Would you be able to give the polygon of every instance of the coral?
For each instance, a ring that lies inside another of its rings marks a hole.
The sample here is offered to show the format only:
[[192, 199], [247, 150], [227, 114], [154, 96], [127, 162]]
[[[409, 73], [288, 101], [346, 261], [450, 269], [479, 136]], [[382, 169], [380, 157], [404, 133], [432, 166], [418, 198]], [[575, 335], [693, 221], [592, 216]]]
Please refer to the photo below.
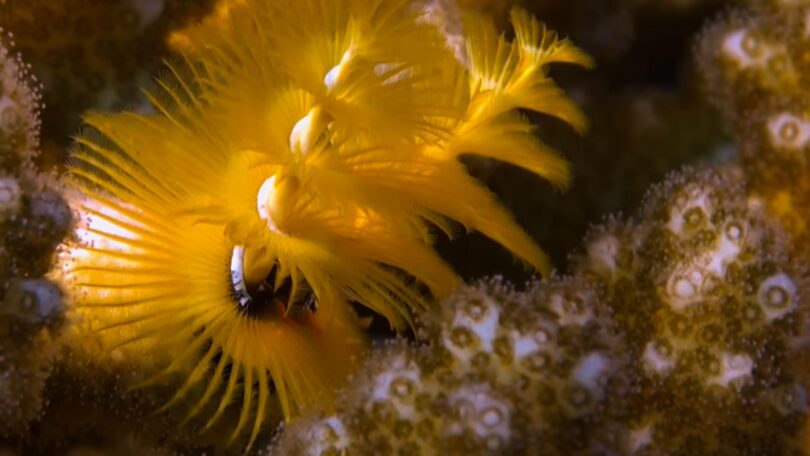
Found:
[[38, 152], [39, 118], [39, 96], [33, 84], [29, 82], [28, 68], [0, 42], [0, 127], [0, 219], [0, 231], [2, 238], [0, 261], [0, 277], [42, 277], [50, 268], [50, 256], [70, 226], [70, 211], [61, 199], [58, 186], [51, 176], [42, 175], [38, 173], [32, 162]]
[[807, 91], [810, 87], [806, 57], [810, 46], [806, 27], [810, 6], [805, 2], [786, 2], [772, 1], [737, 10], [707, 29], [699, 41], [697, 52], [707, 91], [726, 117], [729, 127], [738, 139], [742, 164], [750, 184], [749, 195], [763, 204], [771, 215], [775, 216], [793, 237], [794, 247], [806, 255], [810, 250], [810, 236], [805, 215], [810, 207], [810, 175], [806, 156], [808, 137]]
[[[28, 424], [39, 416], [43, 403], [43, 390], [55, 354], [54, 350], [55, 344], [50, 335], [50, 331], [38, 322], [20, 321], [14, 316], [2, 315], [0, 319], [0, 337], [5, 341], [0, 347], [0, 442], [6, 438], [17, 438], [27, 432]], [[2, 303], [4, 313], [9, 305], [9, 299], [5, 297]], [[34, 313], [26, 308], [27, 316]], [[53, 286], [46, 282], [47, 286]], [[9, 344], [13, 340], [15, 344]]]
[[[608, 309], [599, 306], [600, 292], [588, 283], [572, 279], [560, 279], [543, 284], [536, 283], [525, 293], [515, 293], [499, 282], [460, 289], [430, 320], [425, 339], [432, 342], [432, 352], [438, 366], [436, 375], [442, 378], [458, 378], [457, 382], [465, 385], [469, 380], [484, 381], [507, 398], [513, 415], [511, 446], [525, 450], [530, 448], [541, 449], [546, 453], [587, 444], [587, 429], [595, 424], [608, 394], [606, 380], [623, 365], [619, 339], [614, 337]], [[457, 386], [445, 382], [443, 391], [453, 391]], [[619, 394], [619, 390], [610, 390], [611, 395]], [[518, 404], [534, 404], [518, 408]]]
[[417, 336], [418, 344], [400, 343], [375, 353], [341, 396], [336, 413], [312, 417], [286, 425], [276, 443], [268, 449], [270, 454], [560, 454], [670, 454], [792, 454], [802, 448], [796, 443], [807, 417], [806, 386], [798, 353], [807, 336], [806, 271], [787, 254], [787, 239], [757, 205], [750, 205], [738, 170], [731, 168], [677, 173], [650, 191], [636, 221], [615, 219], [593, 230], [571, 276], [530, 285], [526, 291], [516, 292], [498, 280], [460, 287], [442, 307], [428, 314]]
[[54, 340], [59, 332], [63, 318], [62, 294], [58, 287], [44, 277], [50, 268], [55, 248], [70, 227], [70, 211], [60, 196], [59, 187], [52, 177], [38, 174], [32, 162], [37, 152], [39, 129], [39, 97], [35, 83], [29, 76], [28, 67], [6, 47], [6, 35], [0, 35], [0, 440], [16, 438], [25, 432], [29, 424], [40, 412], [43, 400], [42, 392], [57, 346]]
[[[0, 170], [5, 174], [17, 169], [24, 163], [30, 159], [38, 148], [40, 122], [39, 117], [39, 110], [40, 100], [38, 87], [29, 86], [29, 68], [21, 60], [10, 53], [9, 49], [0, 44]], [[5, 204], [14, 199], [10, 187], [18, 186], [5, 178], [2, 187], [1, 199]], [[5, 32], [0, 27], [0, 39], [5, 40]]]
[[611, 334], [609, 316], [598, 314], [594, 307], [599, 292], [573, 280], [556, 280], [547, 284], [535, 283], [523, 294], [497, 279], [463, 287], [440, 308], [428, 315], [421, 330], [424, 346], [413, 346], [400, 341], [375, 352], [338, 401], [338, 414], [307, 418], [287, 425], [278, 441], [267, 450], [272, 454], [424, 454], [511, 454], [515, 452], [562, 454], [575, 448], [586, 451], [590, 430], [603, 420], [608, 397], [620, 393], [619, 384], [608, 382], [623, 366], [619, 340]]
[[806, 335], [807, 299], [804, 295], [806, 271], [788, 256], [787, 237], [766, 217], [761, 209], [749, 203], [738, 170], [691, 172], [673, 176], [650, 192], [636, 223], [614, 221], [594, 231], [586, 242], [586, 254], [580, 260], [577, 273], [594, 278], [605, 287], [617, 326], [634, 361], [627, 374], [634, 386], [620, 404], [627, 453], [633, 454], [725, 454], [742, 452], [783, 454], [792, 448], [789, 439], [795, 435], [806, 414], [805, 387], [802, 383], [794, 348]]

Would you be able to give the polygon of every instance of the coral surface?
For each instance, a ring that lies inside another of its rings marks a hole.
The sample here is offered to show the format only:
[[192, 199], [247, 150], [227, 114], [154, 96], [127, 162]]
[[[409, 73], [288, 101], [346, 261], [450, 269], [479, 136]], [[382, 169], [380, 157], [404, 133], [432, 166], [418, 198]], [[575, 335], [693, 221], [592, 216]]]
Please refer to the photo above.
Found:
[[737, 170], [686, 171], [651, 190], [636, 221], [615, 219], [592, 230], [573, 275], [533, 285], [518, 293], [498, 280], [462, 287], [438, 310], [426, 317], [416, 345], [400, 343], [377, 352], [345, 391], [336, 414], [302, 420], [286, 427], [270, 454], [427, 454], [624, 454], [628, 455], [761, 454], [793, 454], [802, 448], [797, 443], [807, 416], [807, 386], [800, 354], [808, 333], [805, 270], [787, 255], [786, 238], [757, 205], [751, 208]]
[[0, 437], [13, 437], [24, 433], [42, 409], [44, 382], [57, 349], [54, 339], [61, 327], [64, 311], [60, 289], [45, 277], [51, 266], [55, 248], [69, 229], [71, 220], [70, 210], [60, 195], [60, 186], [52, 176], [37, 173], [32, 161], [38, 152], [40, 98], [37, 85], [22, 60], [10, 50], [10, 39], [0, 28]]

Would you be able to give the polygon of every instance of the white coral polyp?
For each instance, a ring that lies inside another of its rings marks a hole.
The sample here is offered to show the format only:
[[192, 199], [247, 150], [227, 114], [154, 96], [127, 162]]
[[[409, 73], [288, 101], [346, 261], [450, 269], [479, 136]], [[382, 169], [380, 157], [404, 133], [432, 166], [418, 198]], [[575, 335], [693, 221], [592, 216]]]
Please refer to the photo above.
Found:
[[590, 242], [587, 246], [587, 255], [592, 268], [597, 272], [606, 273], [614, 273], [617, 269], [618, 257], [620, 246], [619, 240], [615, 235], [608, 234], [600, 237]]
[[757, 293], [757, 302], [763, 311], [768, 322], [782, 318], [796, 309], [797, 303], [797, 287], [794, 281], [787, 274], [780, 272], [769, 277], [761, 283]]
[[724, 352], [720, 354], [720, 372], [715, 376], [708, 378], [709, 384], [719, 385], [725, 387], [732, 385], [738, 385], [751, 377], [754, 364], [752, 359], [748, 355], [742, 354], [732, 354]]
[[666, 291], [668, 304], [677, 312], [681, 312], [689, 307], [705, 300], [704, 290], [704, 282], [707, 277], [706, 271], [698, 265], [694, 264], [690, 264], [676, 268], [667, 281]]
[[604, 394], [604, 381], [611, 366], [610, 359], [602, 353], [598, 352], [593, 352], [586, 355], [575, 367], [572, 374], [572, 379], [588, 390], [591, 395], [600, 401]]
[[[474, 317], [465, 311], [465, 306], [460, 306], [457, 308], [450, 328], [466, 328], [476, 337], [479, 344], [478, 350], [490, 353], [492, 353], [494, 342], [498, 334], [500, 313], [499, 304], [490, 297], [482, 293], [478, 298], [482, 304], [481, 314]], [[451, 339], [452, 335], [452, 329], [445, 332], [443, 340], [445, 346], [462, 361], [466, 362], [469, 357], [469, 351], [464, 348], [456, 346]]]
[[[706, 270], [719, 277], [724, 277], [728, 264], [738, 259], [740, 253], [742, 249], [743, 238], [742, 237], [742, 228], [738, 226], [724, 230], [716, 244], [714, 249], [707, 252], [705, 258]], [[734, 239], [733, 235], [741, 236]], [[737, 230], [741, 231], [738, 234]]]
[[14, 215], [20, 210], [22, 199], [22, 191], [16, 179], [12, 177], [0, 177], [0, 221], [4, 220], [9, 217]]
[[497, 398], [488, 384], [475, 384], [457, 389], [449, 398], [449, 404], [457, 418], [447, 426], [446, 432], [453, 437], [470, 433], [485, 443], [489, 450], [496, 451], [504, 448], [511, 438], [511, 418], [512, 412], [509, 402]]
[[801, 150], [807, 147], [810, 142], [810, 122], [792, 114], [783, 112], [768, 120], [767, 125], [768, 135], [772, 146], [777, 149], [796, 150]]
[[323, 454], [327, 452], [336, 450], [341, 451], [347, 450], [350, 442], [348, 433], [343, 422], [339, 417], [332, 416], [323, 419], [310, 426], [304, 427], [305, 435], [301, 436], [301, 440], [306, 447], [307, 454]]
[[577, 293], [576, 297], [570, 298], [558, 293], [551, 295], [549, 299], [549, 308], [557, 315], [559, 322], [562, 326], [585, 326], [594, 319], [593, 311], [590, 306], [585, 305], [586, 299], [584, 293]]
[[757, 43], [758, 47], [757, 52], [753, 54], [745, 49], [745, 44], [746, 39], [757, 39], [749, 37], [749, 32], [744, 28], [740, 28], [732, 31], [725, 36], [722, 46], [722, 54], [727, 58], [735, 62], [739, 68], [764, 67], [768, 61], [776, 52], [774, 48], [762, 42]]
[[416, 413], [413, 402], [409, 400], [403, 400], [403, 396], [398, 396], [396, 393], [398, 389], [395, 382], [408, 383], [412, 388], [416, 388], [422, 382], [422, 373], [416, 362], [402, 355], [399, 355], [389, 360], [385, 370], [375, 375], [372, 381], [372, 391], [370, 399], [372, 403], [379, 402], [391, 404], [397, 412], [400, 418], [412, 420], [415, 419]]
[[645, 347], [642, 359], [643, 365], [646, 371], [660, 375], [665, 376], [669, 374], [675, 366], [676, 361], [672, 355], [664, 353], [659, 345], [654, 341], [648, 343]]
[[681, 311], [690, 306], [707, 299], [711, 292], [711, 284], [714, 279], [724, 279], [729, 265], [738, 260], [745, 244], [748, 240], [747, 227], [736, 223], [729, 223], [723, 230], [713, 246], [687, 262], [678, 265], [671, 274], [667, 282], [668, 303], [677, 311]]
[[707, 219], [710, 218], [714, 210], [712, 203], [710, 201], [708, 191], [696, 186], [686, 189], [687, 196], [684, 198], [679, 198], [670, 211], [669, 221], [667, 226], [672, 233], [679, 237], [683, 237], [686, 233], [684, 228], [687, 223], [687, 217], [689, 212], [695, 209], [700, 209]]
[[554, 342], [556, 335], [556, 325], [539, 318], [536, 319], [528, 332], [523, 332], [516, 330], [511, 330], [510, 333], [512, 340], [514, 357], [514, 361], [517, 363], [530, 356], [540, 353], [548, 353], [558, 348]]
[[514, 354], [514, 358], [516, 362], [521, 360], [526, 357], [541, 350], [541, 346], [535, 338], [529, 335], [523, 334], [517, 331], [513, 331], [511, 332]]

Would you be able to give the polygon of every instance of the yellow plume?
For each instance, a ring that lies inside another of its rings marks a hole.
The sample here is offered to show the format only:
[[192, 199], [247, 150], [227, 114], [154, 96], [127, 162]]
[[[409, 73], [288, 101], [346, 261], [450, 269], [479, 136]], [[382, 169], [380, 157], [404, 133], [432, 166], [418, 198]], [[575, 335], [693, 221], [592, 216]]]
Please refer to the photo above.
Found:
[[215, 17], [177, 37], [182, 56], [168, 64], [168, 74], [148, 96], [157, 114], [90, 115], [86, 119], [90, 132], [80, 137], [72, 158], [70, 183], [81, 192], [73, 204], [83, 216], [75, 241], [66, 246], [62, 272], [81, 316], [100, 335], [103, 345], [137, 355], [154, 352], [171, 354], [165, 369], [187, 374], [177, 399], [196, 392], [200, 395], [194, 415], [211, 402], [216, 420], [242, 385], [242, 409], [234, 436], [249, 427], [254, 440], [274, 400], [268, 395], [272, 385], [285, 416], [291, 418], [310, 405], [329, 405], [330, 393], [351, 368], [364, 340], [349, 302], [359, 303], [386, 317], [396, 329], [405, 327], [414, 315], [451, 291], [459, 279], [431, 248], [436, 229], [451, 233], [455, 222], [484, 233], [545, 274], [550, 268], [544, 253], [485, 188], [467, 174], [457, 157], [468, 152], [510, 162], [564, 186], [569, 176], [566, 162], [532, 135], [532, 126], [515, 111], [527, 109], [555, 115], [580, 130], [586, 126], [583, 116], [546, 75], [546, 66], [554, 61], [590, 65], [588, 58], [566, 41], [558, 41], [521, 10], [513, 11], [516, 42], [506, 41], [483, 16], [464, 13], [468, 66], [457, 58], [434, 20], [409, 0], [243, 0], [226, 2]]

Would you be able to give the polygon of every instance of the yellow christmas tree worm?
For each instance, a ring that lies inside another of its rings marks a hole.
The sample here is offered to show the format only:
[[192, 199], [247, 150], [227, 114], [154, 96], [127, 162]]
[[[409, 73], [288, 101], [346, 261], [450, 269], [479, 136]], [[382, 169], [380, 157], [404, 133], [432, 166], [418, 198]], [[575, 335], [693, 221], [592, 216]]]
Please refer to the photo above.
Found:
[[193, 415], [212, 405], [214, 421], [237, 395], [241, 412], [233, 437], [249, 427], [254, 440], [276, 398], [287, 419], [314, 405], [328, 405], [331, 390], [350, 369], [363, 341], [349, 302], [361, 303], [387, 318], [395, 328], [405, 328], [414, 315], [451, 291], [458, 277], [431, 248], [436, 229], [452, 234], [457, 224], [479, 230], [543, 273], [550, 269], [544, 253], [487, 190], [467, 174], [457, 157], [471, 152], [519, 165], [561, 186], [568, 182], [567, 163], [532, 135], [532, 125], [516, 112], [521, 108], [551, 114], [581, 130], [586, 126], [582, 114], [545, 73], [548, 64], [558, 62], [591, 65], [587, 56], [518, 9], [512, 15], [516, 39], [508, 42], [487, 19], [471, 13], [464, 15], [466, 65], [455, 57], [434, 19], [408, 0], [297, 1], [248, 0], [234, 3], [219, 20], [205, 22], [186, 35], [190, 45], [149, 96], [157, 114], [88, 115], [91, 132], [78, 138], [68, 179], [79, 192], [74, 203], [82, 218], [73, 242], [65, 246], [61, 273], [74, 298], [77, 315], [104, 350], [157, 360], [167, 372], [182, 371], [187, 379], [176, 398], [198, 394]]

